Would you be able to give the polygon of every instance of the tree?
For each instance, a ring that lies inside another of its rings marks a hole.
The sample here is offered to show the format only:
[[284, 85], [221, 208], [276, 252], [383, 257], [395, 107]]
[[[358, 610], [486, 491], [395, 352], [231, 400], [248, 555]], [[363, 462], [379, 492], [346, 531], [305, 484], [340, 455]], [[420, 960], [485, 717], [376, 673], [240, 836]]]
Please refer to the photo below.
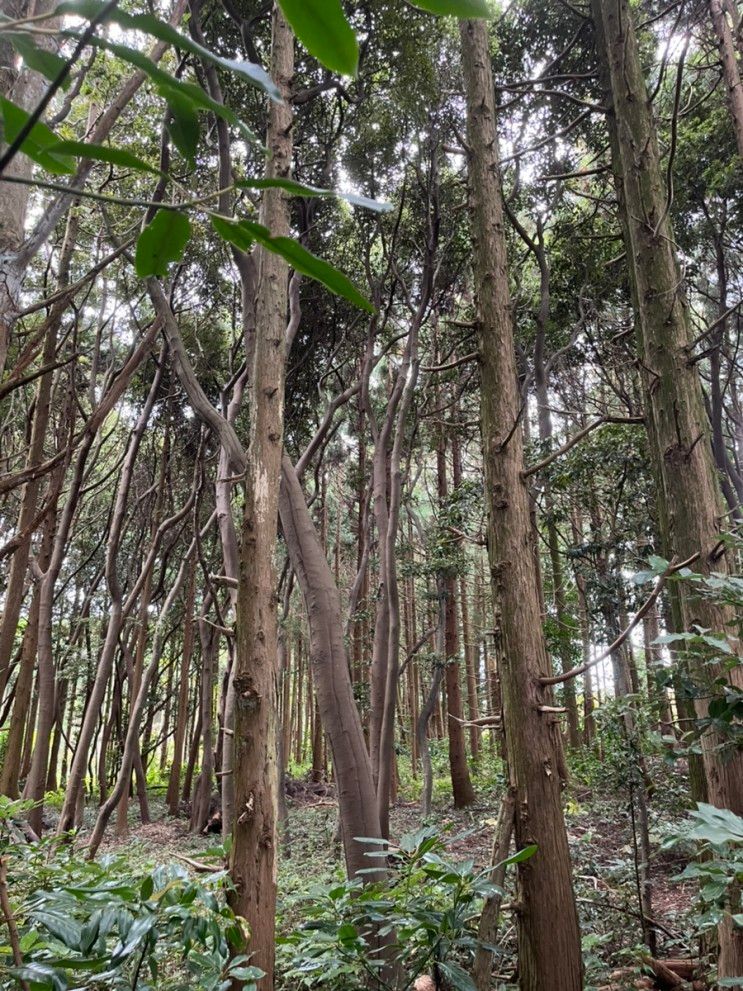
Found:
[[501, 609], [505, 662], [501, 677], [510, 781], [515, 791], [515, 835], [518, 846], [537, 844], [538, 856], [519, 866], [519, 933], [520, 987], [526, 991], [550, 987], [572, 991], [582, 988], [583, 972], [577, 915], [572, 886], [570, 858], [560, 800], [561, 746], [558, 726], [550, 711], [550, 696], [539, 683], [548, 666], [542, 631], [529, 505], [519, 421], [523, 410], [517, 382], [500, 181], [493, 81], [487, 27], [480, 21], [463, 21], [460, 28], [467, 108], [467, 137], [469, 148], [470, 205], [474, 247], [473, 255], [480, 341], [483, 452], [488, 506], [488, 549], [494, 594]]

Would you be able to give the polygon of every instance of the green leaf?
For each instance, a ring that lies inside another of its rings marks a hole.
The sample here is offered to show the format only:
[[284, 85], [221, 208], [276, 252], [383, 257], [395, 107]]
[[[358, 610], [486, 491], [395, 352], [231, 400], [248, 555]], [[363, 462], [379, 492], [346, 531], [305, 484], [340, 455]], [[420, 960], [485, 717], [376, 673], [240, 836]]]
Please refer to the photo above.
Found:
[[[54, 52], [38, 47], [28, 34], [20, 32], [3, 32], [3, 38], [8, 39], [28, 67], [42, 75], [48, 80], [53, 81], [65, 70], [66, 61]], [[62, 89], [67, 90], [70, 84], [69, 75], [62, 83]]]
[[[33, 126], [21, 146], [21, 151], [51, 174], [71, 174], [75, 172], [75, 162], [68, 156], [56, 154], [53, 149], [60, 141], [48, 126], [38, 120]], [[27, 112], [4, 97], [0, 96], [0, 109], [2, 117], [4, 141], [10, 145], [21, 132], [30, 116]]]
[[394, 209], [392, 204], [375, 200], [358, 194], [341, 192], [312, 186], [289, 179], [270, 178], [240, 180], [236, 184], [237, 188], [254, 189], [279, 188], [291, 195], [298, 196], [342, 199], [350, 204], [382, 213], [387, 213]]
[[43, 963], [32, 962], [19, 967], [10, 969], [8, 973], [19, 980], [24, 980], [42, 988], [51, 988], [55, 991], [66, 991], [68, 985], [64, 974]]
[[426, 11], [437, 15], [448, 16], [453, 16], [461, 18], [488, 18], [492, 15], [486, 0], [410, 0], [414, 5]]
[[355, 76], [357, 72], [359, 53], [358, 44], [353, 30], [345, 16], [340, 0], [278, 0], [286, 19], [298, 38], [309, 52], [330, 69], [344, 75]]
[[172, 140], [179, 152], [190, 162], [194, 162], [200, 135], [200, 130], [198, 114], [191, 101], [177, 93], [173, 92], [169, 94], [168, 108], [170, 112], [168, 123], [168, 130]]
[[343, 273], [305, 249], [298, 241], [288, 237], [273, 237], [266, 227], [254, 222], [245, 220], [237, 222], [213, 215], [212, 223], [217, 233], [242, 251], [248, 251], [256, 242], [268, 250], [281, 256], [298, 272], [323, 284], [333, 293], [346, 299], [358, 307], [371, 313], [375, 311], [372, 305]]
[[59, 141], [48, 150], [55, 155], [69, 155], [81, 158], [105, 162], [123, 167], [156, 174], [160, 174], [158, 170], [134, 154], [124, 149], [77, 141]]
[[[150, 14], [131, 14], [117, 7], [108, 16], [108, 20], [116, 23], [122, 27], [148, 34], [180, 50], [186, 51], [242, 77], [265, 92], [273, 99], [280, 103], [282, 98], [278, 88], [269, 75], [261, 66], [244, 60], [225, 59], [178, 31], [169, 24]], [[55, 9], [57, 14], [77, 14], [91, 20], [97, 16], [105, 5], [104, 0], [66, 0]]]
[[126, 941], [122, 940], [113, 950], [111, 958], [112, 965], [118, 966], [139, 947], [155, 926], [156, 920], [154, 916], [144, 916], [136, 919], [127, 932]]
[[162, 96], [171, 104], [180, 96], [192, 104], [195, 108], [210, 111], [239, 130], [245, 140], [262, 148], [262, 142], [248, 126], [243, 123], [229, 107], [212, 99], [200, 86], [177, 79], [162, 69], [143, 53], [133, 48], [106, 40], [97, 36], [91, 39], [91, 44], [108, 51], [146, 73], [155, 85]]
[[138, 276], [144, 278], [151, 276], [165, 277], [167, 273], [169, 263], [181, 260], [190, 236], [190, 223], [186, 215], [172, 210], [158, 210], [152, 222], [146, 226], [140, 235], [136, 246], [135, 266]]
[[458, 965], [451, 962], [439, 964], [439, 968], [449, 980], [453, 988], [457, 991], [477, 991], [476, 986], [468, 973]]
[[34, 920], [46, 928], [49, 933], [65, 945], [68, 949], [79, 950], [81, 942], [81, 926], [72, 918], [57, 912], [36, 910], [33, 914]]
[[153, 893], [154, 889], [154, 882], [152, 876], [148, 875], [144, 879], [141, 885], [140, 892], [140, 898], [143, 902], [149, 900]]
[[518, 851], [512, 856], [508, 858], [503, 862], [507, 866], [509, 866], [523, 862], [534, 856], [538, 849], [537, 845], [530, 845]]

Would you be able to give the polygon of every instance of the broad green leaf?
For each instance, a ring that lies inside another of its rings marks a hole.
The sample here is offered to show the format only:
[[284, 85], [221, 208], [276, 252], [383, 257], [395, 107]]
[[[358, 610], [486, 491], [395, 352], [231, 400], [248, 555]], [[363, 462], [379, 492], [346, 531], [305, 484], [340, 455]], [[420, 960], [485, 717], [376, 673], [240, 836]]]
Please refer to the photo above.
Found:
[[245, 140], [262, 148], [262, 143], [252, 130], [244, 124], [230, 108], [214, 100], [198, 85], [177, 79], [159, 67], [143, 53], [131, 47], [109, 41], [100, 37], [93, 37], [90, 42], [95, 46], [109, 51], [126, 62], [145, 72], [155, 85], [162, 96], [171, 104], [179, 96], [188, 101], [197, 109], [210, 111], [238, 129]]
[[84, 159], [90, 159], [150, 173], [159, 174], [159, 170], [150, 165], [142, 159], [130, 152], [124, 149], [84, 142], [72, 141], [61, 141], [50, 147], [49, 151], [57, 155], [69, 155]]
[[[49, 172], [58, 175], [71, 174], [75, 172], [75, 163], [71, 157], [53, 152], [53, 147], [59, 143], [59, 139], [48, 126], [39, 121], [34, 124], [21, 146], [21, 151]], [[0, 96], [4, 141], [10, 145], [20, 133], [31, 115], [4, 97]]]
[[392, 204], [375, 200], [364, 196], [352, 193], [347, 193], [316, 187], [289, 179], [271, 178], [239, 180], [236, 184], [238, 188], [254, 189], [279, 188], [294, 196], [299, 196], [342, 199], [350, 204], [382, 213], [390, 212], [393, 208]]
[[122, 940], [112, 951], [111, 962], [114, 966], [118, 966], [137, 949], [156, 925], [156, 919], [154, 915], [138, 917], [129, 928], [126, 937], [126, 941]]
[[310, 53], [330, 69], [344, 75], [355, 76], [357, 71], [359, 54], [358, 44], [353, 30], [345, 16], [340, 0], [279, 0], [279, 4], [288, 22], [298, 38]]
[[523, 862], [534, 856], [538, 849], [537, 845], [530, 845], [518, 851], [512, 856], [508, 858], [503, 862], [507, 866], [509, 866]]
[[[67, 62], [55, 53], [39, 47], [28, 34], [21, 32], [3, 32], [3, 38], [9, 40], [28, 67], [42, 75], [48, 80], [53, 81], [64, 71]], [[63, 90], [69, 89], [70, 81], [69, 76], [62, 83]]]
[[168, 123], [168, 130], [172, 140], [179, 152], [190, 162], [194, 162], [200, 135], [200, 130], [198, 114], [194, 108], [193, 102], [174, 92], [169, 94], [168, 105], [170, 112]]
[[274, 237], [267, 228], [255, 222], [245, 220], [236, 222], [213, 214], [212, 223], [218, 234], [243, 251], [247, 251], [256, 243], [281, 256], [298, 272], [323, 284], [333, 293], [346, 299], [358, 307], [369, 312], [374, 312], [373, 306], [343, 273], [305, 249], [298, 241], [288, 237]]
[[172, 210], [158, 210], [151, 223], [146, 226], [140, 235], [136, 246], [135, 267], [138, 275], [142, 278], [152, 276], [165, 277], [167, 273], [169, 263], [181, 260], [190, 235], [190, 223], [186, 215]]
[[476, 991], [476, 987], [470, 975], [460, 966], [452, 962], [439, 963], [439, 968], [449, 980], [453, 988], [457, 991]]
[[33, 983], [36, 987], [47, 988], [52, 988], [56, 991], [66, 991], [68, 985], [64, 974], [47, 965], [37, 962], [32, 962], [19, 967], [9, 969], [8, 973], [18, 979]]
[[486, 0], [410, 0], [414, 5], [428, 12], [438, 15], [445, 16], [449, 15], [461, 18], [487, 18], [492, 15]]
[[80, 950], [81, 927], [74, 919], [58, 912], [36, 910], [33, 915], [35, 921], [46, 928], [53, 936], [64, 944], [69, 950]]
[[[259, 65], [247, 61], [222, 58], [165, 22], [150, 14], [131, 14], [117, 7], [106, 18], [122, 27], [142, 32], [167, 43], [180, 50], [186, 51], [241, 76], [264, 91], [276, 101], [281, 101], [280, 91], [267, 72]], [[104, 0], [66, 0], [55, 9], [57, 14], [76, 14], [91, 20], [97, 16], [105, 5]]]

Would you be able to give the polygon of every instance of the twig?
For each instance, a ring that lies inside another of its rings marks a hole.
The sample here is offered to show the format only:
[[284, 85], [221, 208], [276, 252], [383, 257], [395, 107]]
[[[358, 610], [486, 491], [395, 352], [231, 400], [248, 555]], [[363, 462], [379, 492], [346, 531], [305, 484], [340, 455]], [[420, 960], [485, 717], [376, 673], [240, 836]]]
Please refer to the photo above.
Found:
[[[0, 861], [0, 905], [8, 930], [14, 963], [16, 967], [22, 967], [24, 962], [20, 947], [20, 943], [17, 926], [11, 908], [8, 894], [7, 877], [7, 868], [8, 858], [2, 857]], [[29, 986], [25, 980], [19, 979], [20, 984], [24, 991], [29, 991]]]
[[652, 593], [638, 611], [630, 623], [601, 655], [562, 674], [549, 677], [543, 677], [539, 679], [540, 683], [545, 686], [560, 684], [577, 677], [609, 657], [624, 643], [641, 620], [650, 610], [658, 598], [668, 578], [675, 573], [695, 563], [700, 557], [699, 551], [687, 559], [681, 562], [674, 558], [663, 573], [658, 579]]
[[175, 858], [187, 864], [199, 873], [213, 873], [221, 868], [215, 865], [209, 865], [192, 859], [186, 856], [176, 853], [174, 853]]

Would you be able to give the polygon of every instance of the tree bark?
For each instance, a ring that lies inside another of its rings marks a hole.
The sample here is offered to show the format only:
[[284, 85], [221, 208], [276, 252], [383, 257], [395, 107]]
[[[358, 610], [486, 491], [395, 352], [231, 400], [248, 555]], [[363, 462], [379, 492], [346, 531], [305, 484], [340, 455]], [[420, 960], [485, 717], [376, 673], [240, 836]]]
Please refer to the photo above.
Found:
[[[229, 899], [234, 910], [247, 920], [251, 933], [252, 962], [266, 973], [259, 983], [261, 991], [274, 991], [277, 813], [277, 698], [278, 656], [276, 588], [273, 561], [276, 538], [284, 420], [285, 335], [288, 307], [288, 266], [278, 255], [262, 250], [259, 261], [251, 417], [238, 590], [234, 691], [234, 755], [235, 821], [229, 871], [234, 887]], [[294, 69], [293, 34], [276, 5], [273, 14], [271, 74], [286, 101], [270, 105], [267, 142], [271, 155], [267, 171], [269, 177], [288, 178], [292, 162], [292, 111], [289, 96]], [[276, 237], [289, 234], [289, 206], [280, 189], [265, 189], [259, 219]]]
[[549, 665], [542, 628], [529, 500], [525, 479], [522, 435], [518, 423], [521, 412], [514, 348], [498, 155], [494, 87], [486, 22], [462, 21], [460, 27], [467, 108], [471, 220], [474, 240], [474, 271], [480, 335], [481, 411], [488, 521], [488, 548], [494, 595], [502, 612], [505, 663], [501, 672], [509, 769], [516, 804], [515, 833], [518, 848], [535, 843], [539, 853], [519, 865], [518, 926], [520, 988], [524, 991], [580, 991], [583, 985], [583, 966], [569, 852], [561, 804], [560, 785], [561, 741], [557, 722], [539, 708], [552, 699], [539, 683]]
[[[657, 134], [638, 50], [632, 13], [627, 0], [592, 0], [598, 53], [609, 102], [608, 117], [614, 167], [635, 308], [638, 348], [648, 402], [647, 421], [659, 497], [659, 513], [666, 557], [699, 555], [698, 570], [725, 572], [731, 567], [719, 543], [721, 501], [697, 365], [689, 360], [693, 335], [682, 285], [670, 219], [671, 191], [664, 188]], [[743, 815], [743, 754], [732, 751], [727, 741], [711, 729], [702, 735], [702, 754], [710, 803]], [[736, 621], [731, 611], [707, 597], [694, 597], [681, 582], [673, 596], [674, 626], [679, 632], [697, 625], [723, 633]], [[743, 930], [724, 925], [720, 930], [719, 971], [721, 978], [743, 974]], [[743, 686], [743, 669], [727, 674], [701, 657], [693, 666], [693, 676], [701, 688], [695, 703], [698, 717], [705, 718], [712, 680], [722, 677], [739, 687]]]
[[173, 749], [173, 759], [170, 771], [166, 801], [171, 816], [178, 816], [180, 809], [180, 781], [187, 724], [190, 670], [194, 641], [195, 566], [195, 557], [191, 563], [187, 584], [186, 600], [184, 606], [184, 624], [179, 683], [178, 700]]
[[743, 161], [743, 84], [738, 64], [732, 30], [723, 3], [719, 0], [709, 0], [709, 9], [713, 27], [718, 46], [730, 111], [739, 156]]

